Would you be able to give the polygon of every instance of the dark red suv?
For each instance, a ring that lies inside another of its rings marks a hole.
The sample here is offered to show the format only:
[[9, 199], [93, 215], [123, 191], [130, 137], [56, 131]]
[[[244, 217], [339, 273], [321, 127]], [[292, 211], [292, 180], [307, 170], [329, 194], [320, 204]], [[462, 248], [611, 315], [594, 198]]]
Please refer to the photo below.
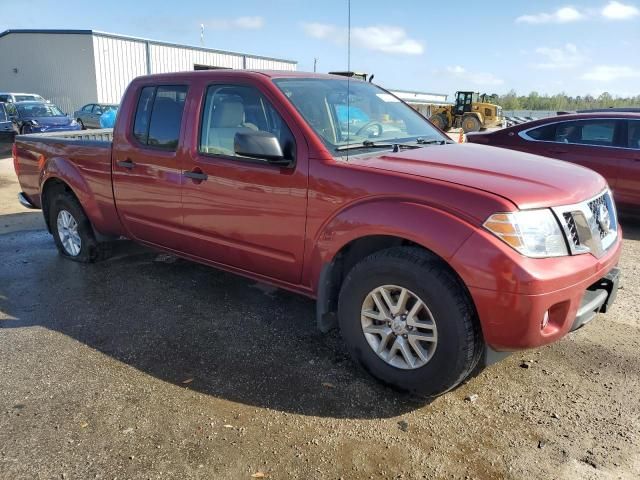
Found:
[[594, 170], [604, 176], [612, 189], [619, 209], [628, 213], [634, 213], [640, 205], [640, 113], [586, 113], [558, 116], [534, 121], [489, 133], [468, 134], [468, 141], [488, 145], [527, 152], [579, 164]]

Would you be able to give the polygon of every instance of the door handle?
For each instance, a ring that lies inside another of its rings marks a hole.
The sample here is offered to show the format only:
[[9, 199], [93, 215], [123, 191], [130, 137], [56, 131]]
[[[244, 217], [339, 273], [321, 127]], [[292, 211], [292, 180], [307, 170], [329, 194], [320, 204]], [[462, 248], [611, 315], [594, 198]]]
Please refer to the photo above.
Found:
[[135, 163], [130, 159], [127, 159], [123, 161], [117, 161], [116, 164], [121, 167], [129, 169], [131, 169], [135, 167]]
[[562, 149], [550, 149], [549, 152], [555, 154], [561, 154], [568, 153], [568, 150]]
[[185, 172], [184, 171], [184, 176], [193, 180], [197, 183], [207, 180], [208, 176], [207, 174], [203, 172], [199, 169], [194, 169], [193, 171]]

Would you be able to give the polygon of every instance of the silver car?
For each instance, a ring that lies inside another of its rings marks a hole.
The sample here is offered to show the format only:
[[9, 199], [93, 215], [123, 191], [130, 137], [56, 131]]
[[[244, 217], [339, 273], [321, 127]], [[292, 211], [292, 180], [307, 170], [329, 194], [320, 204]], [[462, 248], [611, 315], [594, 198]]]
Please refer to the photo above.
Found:
[[117, 110], [119, 105], [112, 104], [92, 103], [84, 106], [79, 110], [75, 112], [73, 117], [83, 129], [92, 128], [101, 129], [100, 120], [101, 115], [109, 110]]

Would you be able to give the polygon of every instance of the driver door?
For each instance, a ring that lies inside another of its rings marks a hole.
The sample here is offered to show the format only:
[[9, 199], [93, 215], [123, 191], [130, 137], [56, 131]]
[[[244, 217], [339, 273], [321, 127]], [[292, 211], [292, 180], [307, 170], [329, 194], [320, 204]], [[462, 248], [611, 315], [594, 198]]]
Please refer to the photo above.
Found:
[[[191, 138], [197, 138], [197, 145], [190, 149], [183, 167], [182, 194], [183, 227], [187, 240], [186, 247], [191, 255], [243, 271], [255, 273], [285, 282], [298, 284], [301, 277], [304, 248], [307, 200], [308, 163], [306, 142], [292, 121], [287, 121], [287, 111], [279, 111], [269, 97], [269, 93], [249, 84], [229, 82], [224, 84], [203, 85], [203, 95], [198, 104], [194, 102], [190, 118], [201, 119], [199, 129], [190, 133]], [[234, 140], [236, 132], [266, 131], [273, 134], [278, 138], [286, 158], [293, 158], [292, 166], [286, 167], [270, 164], [266, 160], [243, 157], [235, 153]]]

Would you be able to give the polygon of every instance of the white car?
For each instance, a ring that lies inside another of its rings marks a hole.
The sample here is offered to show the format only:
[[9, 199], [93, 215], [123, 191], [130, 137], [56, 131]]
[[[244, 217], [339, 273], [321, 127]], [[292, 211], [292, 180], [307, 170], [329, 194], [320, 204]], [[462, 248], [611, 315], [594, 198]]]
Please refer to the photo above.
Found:
[[27, 93], [4, 92], [0, 92], [0, 102], [11, 103], [15, 103], [25, 101], [33, 101], [49, 103], [43, 97], [37, 94]]

